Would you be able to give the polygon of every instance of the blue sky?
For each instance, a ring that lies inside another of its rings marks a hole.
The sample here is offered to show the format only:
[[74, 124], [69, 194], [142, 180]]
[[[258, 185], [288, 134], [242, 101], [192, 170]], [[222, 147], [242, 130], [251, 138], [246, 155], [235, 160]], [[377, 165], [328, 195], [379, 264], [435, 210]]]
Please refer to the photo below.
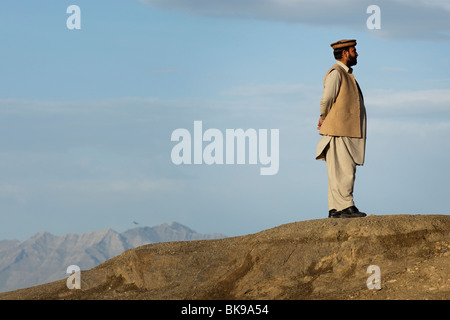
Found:
[[[327, 217], [327, 180], [325, 164], [314, 159], [316, 145], [320, 137], [316, 129], [324, 73], [335, 63], [329, 44], [340, 39], [357, 38], [359, 57], [355, 75], [363, 91], [368, 115], [368, 134], [366, 164], [357, 169], [354, 197], [357, 207], [370, 214], [448, 214], [450, 142], [450, 78], [448, 71], [450, 64], [450, 6], [447, 1], [365, 1], [249, 0], [243, 1], [201, 0], [33, 1], [3, 0], [0, 4], [0, 166], [0, 239], [25, 239], [43, 230], [57, 234], [80, 233], [110, 228], [121, 231], [134, 227], [133, 221], [150, 226], [175, 220], [201, 233], [218, 232], [232, 236], [251, 233], [295, 221]], [[174, 143], [169, 139], [176, 128], [193, 129], [194, 120], [202, 120], [204, 128], [280, 129], [280, 169], [276, 176], [260, 176], [259, 165], [173, 165], [170, 156]], [[81, 30], [68, 30], [66, 8], [74, 3], [81, 8]], [[373, 3], [381, 8], [381, 30], [368, 30], [366, 8]]]

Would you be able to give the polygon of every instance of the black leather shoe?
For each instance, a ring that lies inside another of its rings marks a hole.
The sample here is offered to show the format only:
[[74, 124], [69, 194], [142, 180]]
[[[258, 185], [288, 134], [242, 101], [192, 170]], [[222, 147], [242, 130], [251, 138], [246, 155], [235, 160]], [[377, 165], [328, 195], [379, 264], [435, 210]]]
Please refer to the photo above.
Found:
[[350, 207], [349, 207], [340, 211], [340, 217], [343, 218], [351, 218], [360, 217], [364, 217], [367, 215], [364, 213], [359, 211], [356, 207], [357, 206], [352, 206]]
[[329, 216], [327, 217], [332, 218], [340, 218], [340, 211], [339, 213], [336, 209], [332, 209], [330, 210], [329, 211]]

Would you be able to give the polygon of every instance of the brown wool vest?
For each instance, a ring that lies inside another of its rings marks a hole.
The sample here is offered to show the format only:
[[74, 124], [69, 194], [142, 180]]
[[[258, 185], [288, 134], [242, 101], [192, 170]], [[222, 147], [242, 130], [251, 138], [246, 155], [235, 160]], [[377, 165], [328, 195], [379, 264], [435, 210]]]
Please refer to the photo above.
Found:
[[360, 100], [358, 86], [353, 75], [349, 73], [343, 68], [336, 63], [326, 74], [324, 80], [324, 84], [327, 75], [333, 70], [335, 70], [340, 73], [341, 79], [341, 83], [338, 95], [335, 101], [332, 105], [323, 123], [319, 132], [321, 135], [338, 136], [361, 138]]

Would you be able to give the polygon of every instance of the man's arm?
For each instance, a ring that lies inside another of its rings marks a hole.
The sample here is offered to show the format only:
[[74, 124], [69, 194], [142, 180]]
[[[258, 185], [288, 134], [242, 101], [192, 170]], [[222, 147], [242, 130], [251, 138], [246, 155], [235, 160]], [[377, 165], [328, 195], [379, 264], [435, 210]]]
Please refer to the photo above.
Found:
[[338, 95], [340, 87], [341, 80], [340, 75], [336, 70], [332, 70], [327, 76], [325, 80], [323, 94], [320, 103], [320, 117], [318, 123], [317, 129], [320, 130], [322, 124], [330, 110], [331, 107], [335, 100]]

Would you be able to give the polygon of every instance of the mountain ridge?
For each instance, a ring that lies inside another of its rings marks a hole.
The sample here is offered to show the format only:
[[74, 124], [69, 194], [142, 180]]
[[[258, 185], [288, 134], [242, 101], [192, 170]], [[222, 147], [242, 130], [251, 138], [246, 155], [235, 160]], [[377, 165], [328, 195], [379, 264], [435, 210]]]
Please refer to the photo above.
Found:
[[[97, 231], [92, 231], [80, 234], [72, 233], [57, 236], [47, 231], [40, 232], [21, 242], [17, 240], [0, 240], [0, 292], [8, 291], [37, 285], [57, 280], [66, 277], [66, 268], [70, 265], [77, 265], [82, 269], [89, 269], [129, 249], [145, 244], [172, 241], [187, 241], [193, 239], [210, 239], [227, 237], [222, 234], [200, 234], [176, 221], [170, 224], [164, 223], [151, 227], [146, 226], [132, 228], [120, 233], [110, 228]], [[140, 233], [140, 237], [136, 237], [135, 233]]]
[[[195, 300], [199, 299], [212, 300], [256, 299], [277, 300], [322, 299], [435, 299], [448, 300], [450, 296], [450, 215], [399, 215], [379, 216], [371, 215], [365, 218], [345, 219], [320, 219], [288, 223], [250, 235], [210, 240], [165, 242], [145, 245], [129, 250], [91, 269], [81, 272], [81, 290], [68, 290], [65, 279], [25, 289], [0, 294], [0, 299], [95, 300]], [[367, 271], [375, 265], [380, 271], [380, 290], [373, 290], [367, 284], [371, 274]]]

